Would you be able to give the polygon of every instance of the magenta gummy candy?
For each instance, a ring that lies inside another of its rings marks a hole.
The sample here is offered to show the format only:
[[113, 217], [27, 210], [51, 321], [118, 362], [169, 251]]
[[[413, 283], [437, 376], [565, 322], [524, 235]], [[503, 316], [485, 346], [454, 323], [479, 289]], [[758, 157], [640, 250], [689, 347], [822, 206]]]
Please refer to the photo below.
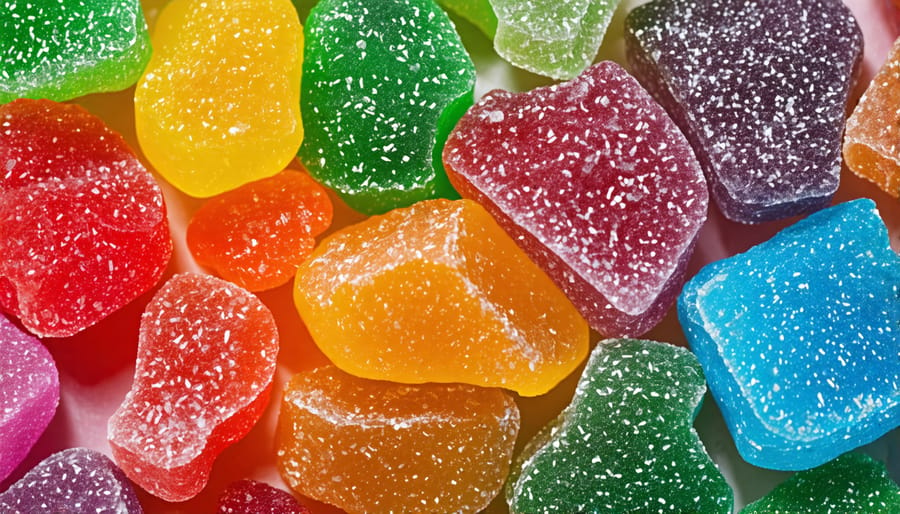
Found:
[[251, 480], [243, 480], [233, 483], [225, 490], [219, 500], [217, 514], [310, 514], [308, 509], [300, 505], [291, 494], [283, 490], [277, 489], [267, 484]]

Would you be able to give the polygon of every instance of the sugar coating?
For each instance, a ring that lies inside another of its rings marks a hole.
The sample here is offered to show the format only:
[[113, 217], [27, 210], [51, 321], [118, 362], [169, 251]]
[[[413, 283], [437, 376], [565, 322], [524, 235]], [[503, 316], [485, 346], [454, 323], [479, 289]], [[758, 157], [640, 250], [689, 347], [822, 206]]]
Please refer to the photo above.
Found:
[[900, 258], [890, 249], [887, 232], [872, 201], [866, 199], [840, 204], [805, 218], [745, 253], [706, 266], [685, 287], [678, 304], [678, 314], [690, 345], [702, 364], [712, 391], [743, 458], [758, 467], [788, 470], [807, 469], [827, 462], [840, 454], [874, 440], [900, 424], [900, 340], [897, 333], [900, 316]]
[[819, 467], [799, 472], [761, 499], [744, 508], [740, 514], [845, 514], [851, 512], [874, 514], [891, 514], [900, 512], [900, 487], [890, 478], [884, 465], [861, 453], [847, 453]]
[[499, 390], [456, 384], [405, 385], [361, 379], [344, 373], [332, 365], [296, 375], [285, 389], [276, 436], [277, 464], [283, 478], [298, 493], [335, 505], [351, 514], [380, 512], [475, 513], [485, 508], [500, 491], [507, 476], [520, 421], [519, 412], [511, 396]]
[[620, 0], [490, 0], [498, 19], [497, 31], [494, 40], [494, 48], [500, 56], [512, 64], [529, 71], [557, 79], [567, 80], [577, 76], [592, 63], [597, 53], [608, 25]]
[[94, 450], [83, 448], [74, 448], [61, 451], [45, 459], [18, 481], [0, 495], [0, 511], [10, 514], [54, 513], [90, 513], [141, 514], [143, 511], [131, 483], [108, 457]]
[[153, 33], [154, 54], [135, 90], [135, 123], [138, 139], [147, 158], [164, 178], [181, 191], [196, 197], [209, 197], [282, 171], [293, 158], [303, 138], [299, 96], [303, 54], [303, 33], [296, 11], [290, 0], [235, 0], [212, 2], [201, 0], [173, 0], [162, 10]]
[[848, 8], [839, 0], [657, 0], [632, 10], [625, 23], [627, 54], [634, 74], [669, 112], [690, 140], [710, 182], [711, 194], [725, 216], [738, 222], [757, 223], [825, 208], [838, 186], [841, 163], [840, 145], [848, 97], [859, 68], [863, 44], [861, 31]]
[[526, 446], [515, 461], [506, 492], [511, 513], [562, 512], [667, 512], [732, 513], [733, 492], [708, 455], [692, 425], [706, 389], [703, 373], [695, 357], [686, 349], [652, 341], [621, 339], [601, 341], [592, 352], [572, 400], [557, 419], [541, 430]]
[[0, 399], [0, 481], [4, 480], [20, 463], [49, 424], [57, 408], [60, 388], [58, 374], [53, 358], [45, 347], [35, 338], [20, 330], [2, 315], [0, 315]]
[[93, 93], [122, 90], [134, 84], [149, 60], [151, 52], [150, 41], [140, 2], [136, 0], [57, 0], [32, 1], [3, 0], [0, 4], [0, 32], [3, 42], [0, 52], [0, 105], [18, 98], [44, 98], [61, 101]]
[[607, 336], [640, 335], [658, 323], [676, 298], [699, 231], [706, 218], [708, 194], [702, 171], [688, 143], [666, 113], [632, 77], [615, 63], [605, 62], [593, 66], [571, 82], [518, 94], [497, 90], [486, 94], [461, 120], [448, 139], [443, 157], [450, 181], [463, 196], [482, 203], [535, 262], [540, 265], [573, 302], [594, 329]]
[[130, 479], [152, 494], [167, 501], [184, 501], [196, 495], [206, 484], [214, 460], [223, 449], [242, 438], [258, 420], [268, 401], [278, 350], [278, 331], [270, 311], [252, 294], [224, 280], [204, 275], [185, 273], [173, 277], [160, 289], [148, 305], [142, 317], [134, 382], [124, 401], [109, 420], [108, 436], [114, 458]]
[[493, 10], [490, 0], [438, 0], [438, 4], [444, 9], [450, 13], [458, 15], [475, 26], [486, 36], [492, 40], [496, 32], [498, 20]]
[[73, 335], [113, 313], [155, 285], [165, 269], [172, 251], [164, 202], [160, 188], [119, 134], [113, 132], [99, 119], [78, 106], [42, 100], [19, 100], [0, 106], [0, 284], [0, 308], [17, 317], [28, 330], [39, 336], [63, 337]]
[[242, 480], [230, 484], [219, 499], [216, 514], [309, 514], [309, 510], [299, 504], [295, 498], [288, 492], [275, 488], [267, 484], [250, 480]]
[[302, 103], [303, 116], [307, 135], [298, 155], [315, 179], [335, 191], [354, 209], [367, 214], [382, 213], [428, 198], [456, 196], [444, 173], [440, 158], [444, 140], [458, 119], [472, 103], [475, 80], [475, 68], [447, 15], [430, 0], [384, 0], [375, 9], [369, 0], [322, 0], [313, 8], [307, 20]]
[[295, 281], [294, 302], [318, 347], [341, 369], [361, 377], [407, 383], [458, 382], [489, 387], [505, 387], [528, 397], [546, 393], [573, 370], [587, 355], [589, 328], [568, 299], [536, 265], [532, 263], [480, 205], [470, 200], [429, 200], [347, 227], [324, 240], [299, 270]]

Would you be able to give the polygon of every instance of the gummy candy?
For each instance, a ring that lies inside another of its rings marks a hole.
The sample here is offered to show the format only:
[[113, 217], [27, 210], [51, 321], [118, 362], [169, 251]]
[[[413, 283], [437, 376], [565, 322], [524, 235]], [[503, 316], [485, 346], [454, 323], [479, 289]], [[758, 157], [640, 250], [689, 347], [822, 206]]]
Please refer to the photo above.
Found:
[[151, 300], [142, 319], [134, 383], [123, 403], [109, 420], [108, 435], [114, 458], [129, 478], [152, 494], [167, 501], [182, 501], [193, 497], [205, 486], [214, 460], [226, 447], [242, 438], [259, 418], [268, 401], [278, 349], [278, 334], [272, 314], [255, 296], [230, 283], [214, 277], [185, 273], [172, 277]]
[[460, 16], [474, 25], [485, 35], [489, 38], [493, 39], [497, 29], [497, 25], [498, 21], [491, 5], [490, 0], [438, 0], [438, 4], [446, 10]]
[[204, 0], [173, 0], [162, 10], [153, 34], [154, 54], [135, 91], [135, 124], [140, 145], [149, 160], [164, 178], [186, 194], [199, 197], [213, 196], [249, 182], [274, 175], [284, 169], [293, 158], [303, 138], [299, 99], [303, 49], [302, 27], [290, 0], [208, 2]]
[[341, 369], [361, 377], [407, 383], [456, 382], [511, 389], [527, 396], [544, 394], [575, 369], [587, 354], [589, 329], [570, 302], [537, 266], [531, 262], [479, 204], [468, 200], [430, 200], [372, 218], [342, 230], [325, 239], [298, 271], [294, 294], [295, 305], [319, 348]]
[[143, 511], [131, 484], [124, 475], [108, 457], [96, 451], [85, 448], [74, 448], [59, 452], [45, 459], [0, 496], [0, 511], [12, 513], [72, 513], [103, 512], [127, 514], [139, 514]]
[[713, 395], [721, 409], [741, 456], [749, 463], [766, 468], [792, 470], [812, 468], [871, 441], [900, 425], [900, 341], [896, 327], [900, 316], [900, 258], [890, 249], [887, 232], [871, 200], [856, 200], [823, 210], [793, 225], [745, 253], [706, 266], [685, 287], [678, 303], [678, 314], [688, 340], [703, 367]]
[[151, 52], [149, 36], [139, 0], [81, 0], [77, 2], [50, 1], [26, 2], [11, 0], [5, 0], [0, 3], [0, 31], [3, 43], [0, 47], [0, 104], [9, 102], [17, 98], [44, 98], [61, 101], [92, 93], [126, 89], [135, 83], [149, 60]]
[[277, 463], [283, 477], [293, 489], [301, 494], [336, 505], [349, 513], [399, 512], [474, 513], [483, 509], [500, 490], [507, 475], [519, 426], [519, 412], [513, 399], [503, 391], [456, 384], [406, 385], [362, 379], [345, 374], [332, 365], [294, 376], [285, 390], [276, 437]]
[[843, 514], [854, 512], [873, 514], [890, 514], [900, 512], [900, 489], [889, 477], [884, 465], [861, 453], [848, 453], [819, 467], [797, 473], [766, 496], [742, 509], [741, 514]]
[[701, 225], [706, 219], [708, 196], [705, 179], [691, 148], [664, 110], [617, 64], [606, 62], [593, 66], [571, 82], [518, 94], [497, 90], [489, 93], [463, 117], [448, 139], [443, 155], [450, 181], [462, 195], [483, 204], [535, 262], [539, 264], [574, 303], [595, 330], [613, 336], [642, 334], [660, 321], [677, 296]]
[[886, 62], [874, 77], [867, 90], [847, 122], [846, 126], [843, 153], [847, 166], [856, 174], [869, 180], [894, 197], [900, 197], [900, 125], [900, 116], [896, 107], [900, 101], [900, 38], [894, 44]]
[[315, 179], [337, 192], [351, 208], [367, 214], [380, 213], [430, 198], [456, 196], [444, 173], [440, 157], [446, 136], [474, 99], [475, 69], [447, 15], [430, 0], [383, 0], [374, 8], [369, 0], [322, 0], [312, 10], [307, 20], [302, 105], [306, 137], [298, 155]]
[[627, 18], [625, 30], [628, 59], [635, 75], [663, 105], [689, 138], [710, 182], [712, 196], [727, 219], [747, 223], [762, 222], [810, 212], [827, 206], [838, 186], [841, 163], [840, 146], [846, 107], [862, 55], [862, 34], [851, 13], [840, 0], [707, 0], [701, 1], [657, 0], [633, 9]]
[[58, 374], [53, 358], [44, 346], [35, 338], [21, 331], [0, 314], [0, 466], [0, 481], [4, 480], [20, 463], [49, 424], [57, 408], [60, 388]]
[[291, 494], [263, 483], [250, 480], [241, 480], [230, 485], [219, 499], [217, 514], [309, 514], [308, 510], [297, 502]]
[[311, 253], [315, 244], [315, 237], [331, 226], [332, 206], [325, 190], [304, 173], [292, 170], [286, 170], [272, 177], [247, 184], [210, 200], [195, 213], [187, 228], [187, 244], [197, 262], [213, 269], [222, 277], [250, 291], [261, 291], [279, 286], [287, 282], [295, 275], [297, 268]]
[[582, 375], [571, 403], [562, 413], [531, 440], [514, 463], [506, 491], [511, 513], [560, 512], [666, 512], [731, 513], [733, 492], [707, 454], [692, 424], [706, 389], [702, 370], [693, 355], [685, 349], [651, 341], [623, 339], [601, 341], [594, 350]]
[[108, 316], [155, 285], [161, 277], [172, 252], [165, 207], [159, 187], [122, 138], [100, 120], [78, 106], [59, 104], [45, 100], [18, 100], [0, 107], [0, 230], [0, 308], [17, 317], [28, 330], [39, 336], [70, 336]]
[[570, 79], [575, 77], [591, 64], [597, 53], [608, 25], [620, 0], [568, 0], [561, 2], [557, 0], [490, 0], [498, 19], [498, 24], [493, 46], [498, 54], [512, 64], [532, 72], [557, 79]]

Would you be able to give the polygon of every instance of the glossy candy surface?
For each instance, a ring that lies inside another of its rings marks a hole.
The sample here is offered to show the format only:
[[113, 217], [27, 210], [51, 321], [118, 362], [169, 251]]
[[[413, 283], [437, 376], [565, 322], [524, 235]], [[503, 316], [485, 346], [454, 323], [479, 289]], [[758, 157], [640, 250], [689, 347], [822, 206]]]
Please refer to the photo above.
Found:
[[496, 33], [498, 20], [493, 10], [490, 0], [438, 0], [438, 4], [447, 11], [458, 15], [474, 25], [488, 38], [492, 39]]
[[299, 504], [290, 493], [273, 487], [267, 484], [251, 480], [241, 480], [228, 486], [220, 498], [217, 507], [217, 514], [309, 514], [309, 510]]

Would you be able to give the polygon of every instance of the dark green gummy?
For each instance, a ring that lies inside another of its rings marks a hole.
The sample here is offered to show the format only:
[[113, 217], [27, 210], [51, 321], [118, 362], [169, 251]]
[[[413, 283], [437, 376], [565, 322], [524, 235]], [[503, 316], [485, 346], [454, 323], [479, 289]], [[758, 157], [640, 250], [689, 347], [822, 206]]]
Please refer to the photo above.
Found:
[[306, 23], [301, 103], [305, 134], [299, 157], [316, 179], [335, 190], [350, 207], [367, 214], [381, 213], [429, 198], [459, 198], [446, 177], [441, 160], [443, 144], [451, 129], [473, 101], [475, 69], [447, 15], [430, 0], [323, 0], [312, 9]]
[[695, 357], [685, 349], [651, 341], [619, 339], [601, 341], [593, 352], [581, 377], [571, 404], [527, 445], [514, 465], [507, 487], [507, 499], [512, 513], [561, 512], [676, 512], [731, 513], [733, 492], [709, 457], [692, 425], [706, 388], [702, 371]]

